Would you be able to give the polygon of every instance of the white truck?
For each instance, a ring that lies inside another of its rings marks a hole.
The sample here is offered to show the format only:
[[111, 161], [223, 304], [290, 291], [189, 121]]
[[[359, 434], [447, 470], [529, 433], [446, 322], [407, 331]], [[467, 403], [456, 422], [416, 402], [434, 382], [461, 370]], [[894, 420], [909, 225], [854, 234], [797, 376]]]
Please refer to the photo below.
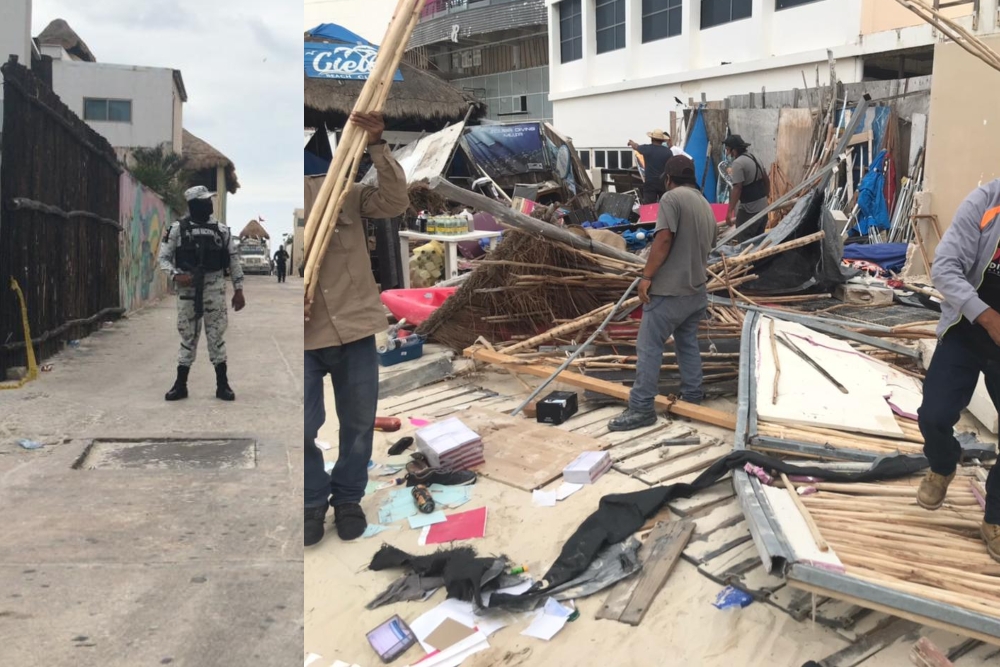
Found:
[[254, 274], [269, 275], [272, 273], [271, 258], [269, 247], [267, 240], [252, 238], [241, 238], [238, 248], [239, 252], [241, 265], [243, 269], [244, 274]]

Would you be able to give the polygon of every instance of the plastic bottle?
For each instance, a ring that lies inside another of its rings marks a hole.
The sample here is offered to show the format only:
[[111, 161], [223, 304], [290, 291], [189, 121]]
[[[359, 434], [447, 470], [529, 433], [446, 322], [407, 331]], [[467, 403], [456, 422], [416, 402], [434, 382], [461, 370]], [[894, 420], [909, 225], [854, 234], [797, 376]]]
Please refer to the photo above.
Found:
[[474, 231], [474, 217], [472, 213], [467, 209], [463, 209], [462, 215], [465, 220], [465, 224], [464, 229], [462, 233], [469, 233]]
[[427, 220], [427, 234], [438, 234], [438, 216], [430, 216]]

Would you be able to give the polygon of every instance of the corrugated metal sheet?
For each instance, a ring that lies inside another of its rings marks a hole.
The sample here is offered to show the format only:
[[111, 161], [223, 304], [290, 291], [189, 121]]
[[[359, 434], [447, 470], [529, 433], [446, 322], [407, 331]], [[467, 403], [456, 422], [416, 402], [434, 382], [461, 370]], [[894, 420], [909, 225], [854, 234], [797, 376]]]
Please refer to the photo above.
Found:
[[547, 26], [547, 10], [544, 0], [523, 0], [456, 12], [421, 21], [414, 30], [409, 46], [410, 49], [444, 41], [450, 41], [454, 24], [460, 26], [459, 37], [468, 37], [517, 28], [536, 26]]

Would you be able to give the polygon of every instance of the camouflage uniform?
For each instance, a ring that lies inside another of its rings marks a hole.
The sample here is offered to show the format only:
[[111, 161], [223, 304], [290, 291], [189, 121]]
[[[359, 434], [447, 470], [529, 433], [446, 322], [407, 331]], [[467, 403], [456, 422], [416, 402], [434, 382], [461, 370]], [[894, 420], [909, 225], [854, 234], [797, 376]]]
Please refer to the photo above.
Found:
[[[205, 328], [208, 350], [211, 362], [216, 366], [227, 361], [224, 337], [228, 321], [228, 307], [224, 271], [212, 271], [205, 274], [203, 294], [203, 318], [195, 318], [195, 287], [178, 287], [178, 313], [177, 326], [181, 339], [178, 361], [179, 366], [190, 367], [195, 361], [203, 320]], [[180, 222], [173, 222], [160, 248], [159, 261], [161, 269], [172, 275], [180, 272], [175, 263], [175, 254], [180, 241]], [[229, 269], [235, 291], [243, 289], [243, 273], [234, 239], [228, 227], [213, 218], [208, 222], [217, 224], [228, 247], [229, 259]]]

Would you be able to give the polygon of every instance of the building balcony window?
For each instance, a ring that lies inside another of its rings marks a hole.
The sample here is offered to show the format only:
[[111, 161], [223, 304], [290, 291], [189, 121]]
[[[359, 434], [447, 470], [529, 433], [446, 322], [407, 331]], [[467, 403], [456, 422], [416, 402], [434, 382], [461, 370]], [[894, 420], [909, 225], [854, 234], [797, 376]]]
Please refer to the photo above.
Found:
[[421, 20], [432, 18], [442, 15], [457, 13], [470, 9], [510, 3], [517, 0], [427, 0], [421, 12]]
[[560, 45], [561, 55], [561, 62], [565, 63], [582, 59], [583, 40], [582, 31], [582, 13], [581, 0], [563, 0], [559, 5]]
[[682, 0], [642, 0], [642, 42], [645, 43], [680, 35], [682, 31]]
[[702, 0], [701, 7], [701, 29], [704, 29], [752, 17], [752, 0]]
[[626, 0], [596, 0], [596, 53], [600, 54], [626, 48], [626, 19], [625, 14]]

